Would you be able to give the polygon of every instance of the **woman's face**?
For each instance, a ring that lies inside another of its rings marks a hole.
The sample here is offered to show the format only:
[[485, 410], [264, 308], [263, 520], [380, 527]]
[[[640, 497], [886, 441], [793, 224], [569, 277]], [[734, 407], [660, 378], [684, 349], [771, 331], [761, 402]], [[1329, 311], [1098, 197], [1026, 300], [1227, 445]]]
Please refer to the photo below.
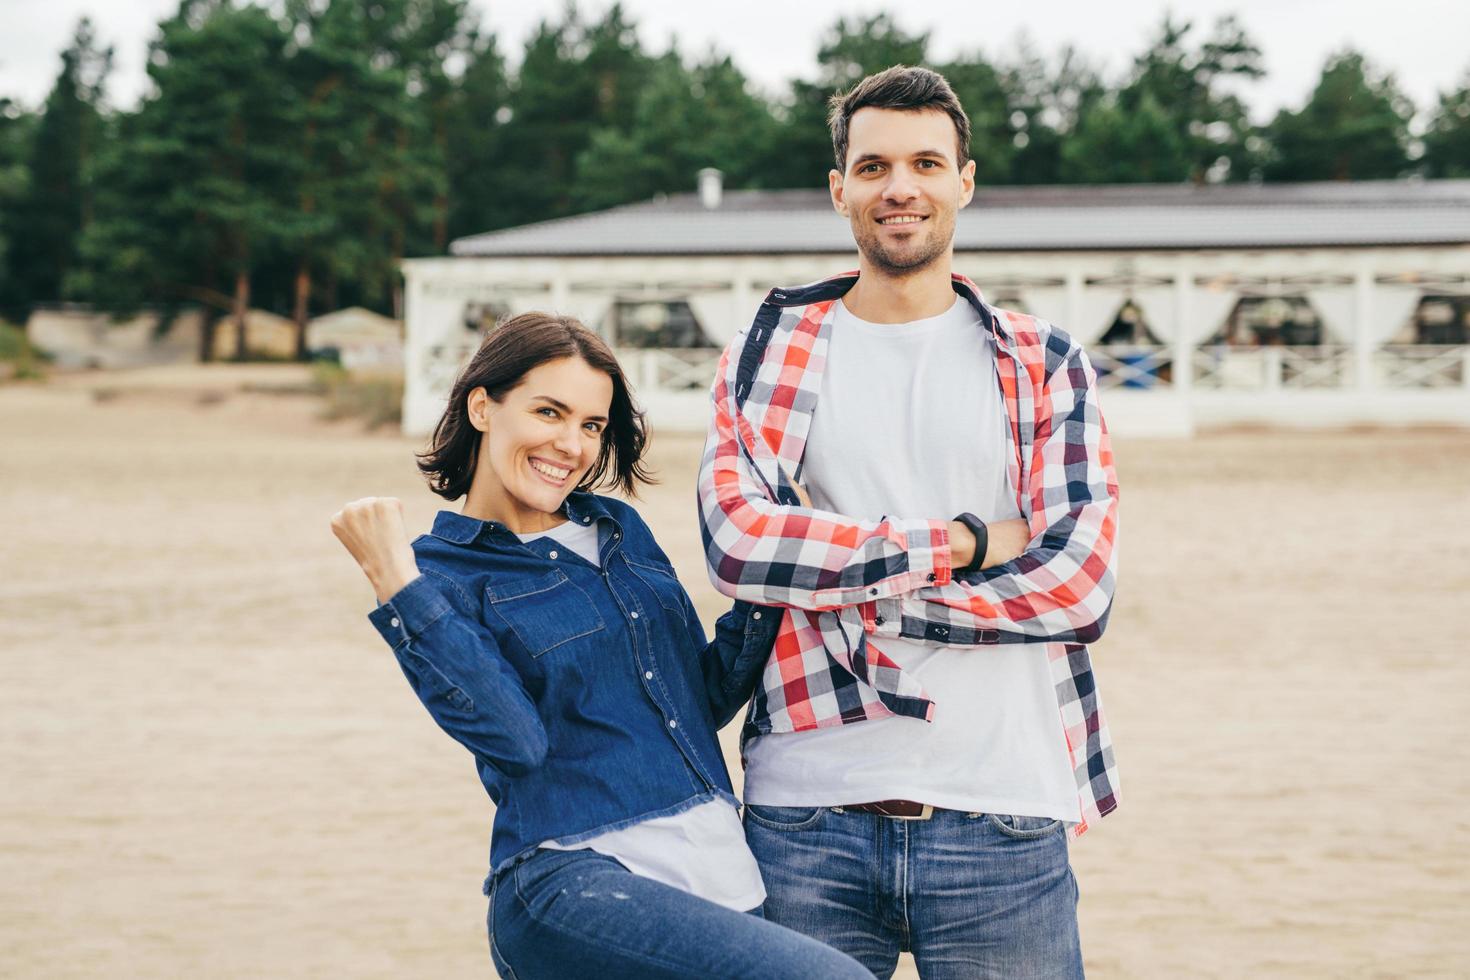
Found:
[[557, 514], [564, 500], [596, 460], [601, 450], [613, 392], [612, 378], [575, 356], [543, 363], [530, 371], [497, 404], [481, 387], [470, 393], [468, 404], [470, 422], [483, 433], [476, 469], [465, 507], [466, 515], [499, 521], [520, 534], [544, 529], [560, 522]]

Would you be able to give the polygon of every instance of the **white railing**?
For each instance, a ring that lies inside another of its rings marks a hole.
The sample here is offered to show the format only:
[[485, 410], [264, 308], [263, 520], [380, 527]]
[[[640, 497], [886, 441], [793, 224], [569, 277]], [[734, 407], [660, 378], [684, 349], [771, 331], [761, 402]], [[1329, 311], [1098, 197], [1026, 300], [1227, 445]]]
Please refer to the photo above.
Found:
[[[1193, 353], [1193, 385], [1199, 389], [1229, 391], [1332, 390], [1353, 388], [1355, 376], [1354, 350], [1349, 345], [1325, 344], [1308, 346], [1230, 347], [1222, 345], [1198, 348]], [[1374, 352], [1372, 384], [1377, 388], [1390, 390], [1470, 388], [1470, 345], [1393, 345]], [[722, 352], [715, 348], [624, 349], [616, 352], [635, 388], [644, 391], [704, 391], [711, 385]], [[1173, 348], [1158, 346], [1096, 346], [1087, 351], [1102, 388], [1167, 389], [1173, 382]]]
[[618, 358], [636, 391], [672, 391], [705, 390], [711, 387], [722, 351], [716, 348], [677, 348], [631, 349], [625, 348], [617, 351]]
[[1097, 374], [1099, 388], [1149, 389], [1169, 386], [1172, 378], [1173, 352], [1168, 347], [1147, 345], [1099, 345], [1088, 350], [1088, 356]]
[[1374, 353], [1373, 382], [1378, 387], [1396, 389], [1422, 389], [1470, 387], [1470, 345], [1389, 345]]
[[1275, 346], [1256, 348], [1208, 347], [1195, 350], [1193, 383], [1198, 388], [1221, 390], [1299, 390], [1344, 388], [1352, 384], [1353, 352], [1350, 346], [1325, 344], [1308, 346]]

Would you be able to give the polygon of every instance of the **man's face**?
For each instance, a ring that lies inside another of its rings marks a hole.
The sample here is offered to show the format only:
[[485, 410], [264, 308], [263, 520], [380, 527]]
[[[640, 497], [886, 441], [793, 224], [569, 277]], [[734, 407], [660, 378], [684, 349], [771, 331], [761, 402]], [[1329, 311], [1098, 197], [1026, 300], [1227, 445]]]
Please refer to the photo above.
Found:
[[845, 172], [830, 171], [829, 186], [835, 208], [849, 219], [857, 245], [867, 262], [882, 272], [903, 276], [916, 272], [951, 254], [956, 212], [972, 199], [974, 188], [974, 161], [958, 165], [956, 128], [949, 116], [941, 110], [908, 111], [866, 107], [855, 112], [849, 122], [849, 144]]

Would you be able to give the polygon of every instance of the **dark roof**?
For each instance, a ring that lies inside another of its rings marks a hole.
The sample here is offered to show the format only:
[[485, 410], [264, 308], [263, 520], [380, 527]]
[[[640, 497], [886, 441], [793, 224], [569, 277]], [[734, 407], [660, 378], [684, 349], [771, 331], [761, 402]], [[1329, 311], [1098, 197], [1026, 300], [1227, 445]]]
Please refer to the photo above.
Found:
[[[992, 187], [979, 190], [956, 224], [957, 251], [1011, 251], [1256, 248], [1470, 244], [1470, 180], [1205, 186], [1170, 185]], [[561, 256], [824, 253], [852, 251], [853, 245], [847, 222], [832, 211], [825, 189], [770, 191], [726, 191], [718, 209], [706, 210], [695, 194], [678, 194], [592, 213], [461, 238], [451, 244], [451, 254], [462, 256]]]

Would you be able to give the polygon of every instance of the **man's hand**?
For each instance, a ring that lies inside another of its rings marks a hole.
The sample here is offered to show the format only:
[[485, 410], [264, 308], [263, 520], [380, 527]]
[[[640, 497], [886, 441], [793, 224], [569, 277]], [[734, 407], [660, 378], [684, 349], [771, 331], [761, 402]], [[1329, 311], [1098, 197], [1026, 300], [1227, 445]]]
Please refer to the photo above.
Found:
[[952, 570], [958, 570], [971, 564], [977, 544], [977, 539], [968, 526], [958, 521], [950, 521], [948, 525], [948, 535], [950, 551], [950, 561]]
[[[1027, 522], [1023, 518], [986, 523], [988, 541], [986, 553], [979, 565], [980, 569], [987, 569], [1011, 561], [1025, 551], [1031, 536]], [[963, 522], [953, 521], [948, 524], [952, 567], [957, 569], [966, 567], [972, 562], [977, 542], [973, 532]]]
[[986, 555], [980, 565], [981, 569], [987, 569], [1010, 561], [1018, 557], [1026, 550], [1031, 538], [1031, 534], [1028, 523], [1023, 519], [1014, 519], [987, 523], [988, 543]]
[[360, 566], [372, 585], [379, 603], [385, 602], [420, 575], [405, 527], [401, 500], [388, 497], [368, 497], [347, 504], [331, 518], [331, 530]]

